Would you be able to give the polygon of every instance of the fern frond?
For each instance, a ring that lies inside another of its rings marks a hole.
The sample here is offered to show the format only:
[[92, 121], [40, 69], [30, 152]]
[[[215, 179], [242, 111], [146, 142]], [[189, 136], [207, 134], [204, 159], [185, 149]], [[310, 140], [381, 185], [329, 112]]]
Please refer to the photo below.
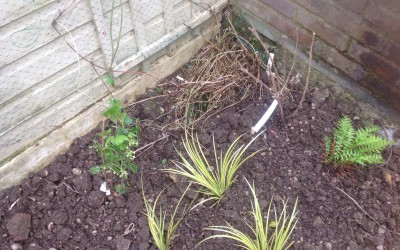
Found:
[[334, 132], [335, 132], [335, 151], [339, 152], [343, 149], [347, 148], [352, 145], [351, 144], [355, 136], [356, 132], [354, 128], [352, 126], [350, 118], [346, 116], [345, 116], [339, 120], [337, 127]]
[[376, 153], [380, 153], [383, 149], [392, 144], [392, 142], [378, 136], [371, 134], [368, 135], [363, 137], [364, 138], [360, 138], [356, 141], [354, 141], [350, 148], [353, 149], [357, 150], [364, 153], [369, 153], [367, 152]]
[[381, 154], [377, 153], [375, 154], [370, 154], [361, 156], [358, 160], [358, 162], [360, 165], [364, 165], [368, 163], [369, 164], [381, 164], [385, 162], [386, 161], [382, 158]]
[[376, 132], [381, 128], [379, 127], [374, 125], [367, 127], [358, 129], [355, 136], [355, 141], [362, 140], [363, 138], [367, 138], [370, 135]]
[[394, 143], [390, 141], [373, 134], [380, 129], [378, 126], [370, 126], [356, 130], [353, 128], [350, 117], [344, 116], [339, 121], [334, 131], [334, 136], [332, 140], [330, 137], [325, 137], [325, 163], [332, 163], [337, 166], [340, 165], [344, 166], [357, 164], [362, 165], [383, 163], [384, 161], [381, 155], [382, 150], [386, 148], [389, 145]]

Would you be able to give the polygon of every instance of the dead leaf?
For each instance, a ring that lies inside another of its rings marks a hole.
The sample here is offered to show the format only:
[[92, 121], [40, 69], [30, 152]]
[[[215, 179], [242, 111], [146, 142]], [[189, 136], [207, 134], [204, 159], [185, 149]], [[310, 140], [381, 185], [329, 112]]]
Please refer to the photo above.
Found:
[[384, 174], [384, 178], [387, 183], [391, 186], [393, 186], [393, 182], [392, 175], [387, 171], [385, 171]]

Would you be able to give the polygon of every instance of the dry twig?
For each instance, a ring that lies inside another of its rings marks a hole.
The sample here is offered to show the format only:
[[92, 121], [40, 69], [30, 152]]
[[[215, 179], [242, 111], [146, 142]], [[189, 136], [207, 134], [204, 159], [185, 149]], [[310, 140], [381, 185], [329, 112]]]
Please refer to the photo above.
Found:
[[304, 103], [305, 95], [306, 93], [308, 88], [309, 82], [310, 73], [311, 69], [312, 55], [313, 48], [315, 37], [315, 32], [313, 32], [310, 48], [309, 53], [309, 58], [308, 62], [307, 75], [304, 89], [302, 95], [301, 99], [298, 104], [297, 108], [295, 110], [289, 117], [295, 116], [299, 110], [302, 106], [303, 101]]
[[254, 53], [254, 48], [248, 48], [242, 44], [251, 44], [237, 34], [232, 25], [232, 32], [228, 31], [222, 34], [216, 42], [206, 44], [196, 56], [191, 61], [189, 65], [184, 71], [186, 82], [182, 82], [178, 83], [174, 81], [168, 84], [178, 88], [172, 95], [176, 100], [171, 110], [175, 121], [168, 126], [175, 128], [180, 127], [182, 122], [189, 123], [186, 125], [193, 125], [204, 118], [208, 117], [216, 112], [221, 108], [253, 97], [260, 92], [262, 93], [265, 86], [261, 80], [257, 77], [259, 70], [259, 66], [262, 60], [258, 54]]
[[380, 227], [391, 232], [395, 234], [400, 235], [400, 233], [389, 229], [382, 225], [373, 217], [360, 206], [358, 202], [343, 190], [341, 188], [335, 187], [338, 190], [350, 199], [359, 209], [375, 223]]

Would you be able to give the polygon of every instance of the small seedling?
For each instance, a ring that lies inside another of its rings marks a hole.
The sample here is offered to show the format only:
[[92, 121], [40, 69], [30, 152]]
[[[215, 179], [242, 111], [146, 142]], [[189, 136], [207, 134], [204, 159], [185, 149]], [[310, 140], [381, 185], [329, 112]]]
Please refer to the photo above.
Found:
[[167, 226], [166, 213], [165, 209], [163, 212], [161, 205], [157, 214], [156, 210], [158, 201], [163, 191], [158, 195], [152, 206], [150, 204], [144, 193], [143, 184], [142, 180], [143, 199], [145, 204], [146, 210], [145, 215], [147, 216], [149, 228], [154, 241], [156, 245], [159, 250], [168, 250], [172, 239], [176, 236], [175, 233], [180, 223], [188, 212], [190, 211], [191, 203], [187, 206], [184, 207], [179, 218], [176, 217], [178, 210], [183, 198], [188, 190], [190, 186], [190, 184], [180, 198], [171, 216], [170, 215], [168, 226]]
[[166, 160], [168, 159], [162, 159], [161, 162], [162, 165], [166, 165], [168, 161]]
[[155, 90], [158, 95], [162, 95], [164, 90], [162, 87], [156, 87]]
[[[252, 185], [246, 180], [247, 183], [250, 188], [253, 197], [251, 214], [254, 220], [254, 225], [253, 227], [246, 223], [249, 227], [251, 232], [253, 232], [254, 238], [245, 233], [236, 229], [227, 222], [227, 226], [215, 226], [207, 227], [206, 230], [222, 233], [220, 234], [215, 234], [208, 237], [199, 243], [199, 245], [205, 241], [216, 238], [226, 238], [234, 240], [238, 243], [240, 247], [250, 250], [274, 250], [289, 249], [293, 242], [289, 242], [290, 236], [297, 222], [297, 199], [291, 214], [287, 214], [287, 201], [283, 203], [283, 208], [279, 216], [276, 208], [271, 199], [266, 215], [264, 216], [261, 210], [255, 189], [254, 184]], [[274, 220], [270, 220], [270, 213], [274, 218]], [[271, 214], [271, 206], [273, 208]]]
[[107, 73], [104, 78], [105, 79], [103, 79], [105, 83], [111, 86], [115, 87], [115, 81], [113, 77], [112, 78], [111, 74]]
[[[125, 180], [128, 176], [128, 171], [135, 173], [137, 172], [137, 167], [134, 162], [135, 156], [133, 149], [138, 146], [139, 127], [138, 120], [134, 126], [133, 121], [127, 114], [128, 113], [122, 111], [122, 105], [119, 99], [110, 99], [110, 106], [103, 114], [106, 118], [110, 119], [111, 125], [109, 129], [105, 130], [104, 125], [101, 133], [99, 133], [100, 141], [95, 141], [94, 146], [102, 159], [102, 165], [93, 167], [89, 171], [93, 174], [97, 174], [102, 171], [110, 172], [119, 177]], [[114, 189], [119, 193], [121, 192], [117, 191], [125, 189], [120, 186]]]
[[242, 136], [238, 137], [230, 146], [224, 155], [221, 152], [219, 157], [216, 148], [215, 142], [213, 137], [214, 156], [215, 160], [215, 172], [207, 160], [203, 151], [203, 147], [200, 143], [197, 136], [190, 135], [186, 130], [185, 132], [185, 138], [183, 141], [183, 145], [188, 156], [187, 159], [181, 152], [177, 151], [178, 155], [180, 156], [181, 162], [172, 162], [176, 165], [177, 169], [166, 169], [167, 172], [184, 176], [190, 179], [190, 181], [196, 184], [200, 187], [199, 191], [209, 197], [210, 200], [214, 200], [217, 202], [222, 198], [225, 192], [232, 184], [236, 179], [236, 173], [241, 165], [256, 154], [262, 150], [259, 150], [246, 157], [243, 155], [258, 136], [252, 139], [247, 145], [243, 145], [237, 148], [237, 144]]
[[381, 153], [387, 146], [394, 143], [373, 134], [380, 129], [378, 126], [370, 126], [363, 128], [357, 130], [353, 128], [350, 118], [346, 116], [340, 119], [334, 131], [334, 134], [332, 138], [328, 137], [325, 138], [325, 164], [331, 164], [335, 167], [340, 167], [344, 169], [347, 169], [352, 166], [357, 164], [363, 166], [367, 164], [377, 164], [384, 163]]
[[119, 194], [123, 194], [127, 192], [127, 188], [125, 183], [120, 183], [122, 184], [116, 184], [114, 187], [115, 191]]

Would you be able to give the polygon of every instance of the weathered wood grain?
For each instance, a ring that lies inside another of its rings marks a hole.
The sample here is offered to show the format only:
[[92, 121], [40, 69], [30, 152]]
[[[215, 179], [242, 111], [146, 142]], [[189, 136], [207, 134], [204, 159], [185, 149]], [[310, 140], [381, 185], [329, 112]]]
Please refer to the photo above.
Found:
[[[47, 6], [35, 12], [21, 18], [13, 22], [6, 26], [0, 28], [0, 68], [34, 51], [58, 38], [60, 35], [53, 26], [53, 22], [56, 18], [59, 25], [56, 26], [62, 35], [63, 34], [67, 33], [67, 29], [70, 32], [91, 20], [90, 9], [86, 1], [81, 1], [77, 4], [72, 6], [67, 9], [63, 9], [66, 3], [71, 1], [61, 0]], [[61, 16], [59, 12], [65, 10]]]
[[[37, 85], [34, 90], [11, 104], [1, 107], [0, 112], [0, 136], [6, 133], [16, 127], [23, 122], [35, 116], [55, 103], [61, 100], [75, 91], [85, 86], [98, 77], [97, 73], [103, 75], [106, 72], [100, 68], [96, 68], [97, 74], [91, 63], [81, 60], [79, 64], [77, 63], [73, 64], [59, 72], [55, 75]], [[92, 59], [93, 64], [104, 67], [103, 60], [100, 50], [88, 56]]]
[[0, 27], [5, 25], [27, 14], [38, 11], [41, 8], [54, 2], [56, 1], [54, 0], [40, 0], [30, 1], [16, 0], [12, 1], [8, 0], [0, 0]]
[[98, 100], [107, 94], [107, 90], [99, 79], [88, 84], [79, 91], [76, 91], [59, 102], [44, 110], [35, 116], [19, 125], [18, 128], [0, 136], [0, 152], [2, 152], [2, 157], [9, 156], [13, 152], [26, 146], [37, 140], [67, 121], [93, 104], [93, 100]]
[[99, 48], [99, 45], [95, 28], [91, 23], [88, 23], [71, 32], [71, 34], [61, 37], [20, 59], [0, 69], [0, 87], [3, 91], [0, 92], [0, 104], [16, 96], [22, 92], [27, 90], [34, 85], [59, 71], [77, 61], [77, 54], [69, 47], [65, 41], [69, 42], [72, 46], [74, 43], [80, 55], [85, 56], [93, 52]]

